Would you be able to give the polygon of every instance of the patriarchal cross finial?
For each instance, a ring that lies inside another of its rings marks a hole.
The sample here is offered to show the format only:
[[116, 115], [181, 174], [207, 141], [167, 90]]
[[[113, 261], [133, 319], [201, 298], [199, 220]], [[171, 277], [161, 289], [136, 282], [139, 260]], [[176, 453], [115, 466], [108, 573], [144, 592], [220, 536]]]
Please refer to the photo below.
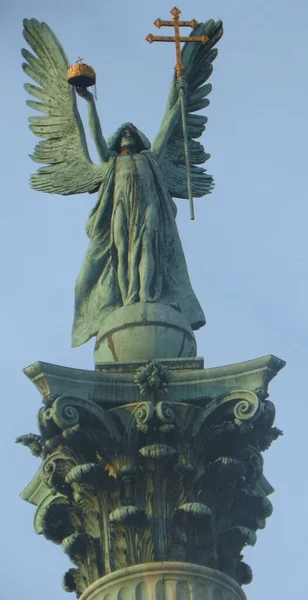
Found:
[[[181, 52], [181, 42], [198, 42], [203, 44], [207, 43], [209, 39], [206, 35], [196, 36], [180, 36], [180, 27], [190, 27], [194, 29], [199, 23], [194, 19], [190, 21], [178, 20], [181, 13], [180, 8], [174, 7], [170, 12], [173, 18], [172, 21], [164, 20], [158, 18], [154, 21], [154, 25], [159, 29], [164, 26], [170, 26], [174, 27], [174, 36], [155, 36], [150, 33], [145, 39], [150, 43], [157, 41], [158, 42], [175, 42], [176, 54], [176, 63], [175, 67], [177, 78], [179, 79], [183, 76], [183, 72], [185, 68], [182, 63]], [[190, 216], [193, 221], [194, 218], [194, 208], [192, 192], [189, 153], [188, 138], [186, 121], [185, 96], [183, 86], [180, 89], [181, 107], [183, 131], [185, 154], [185, 158], [187, 178], [187, 186], [190, 205]]]
[[194, 19], [190, 21], [180, 21], [179, 18], [181, 11], [179, 8], [175, 7], [170, 11], [173, 17], [172, 21], [156, 19], [153, 24], [159, 29], [163, 26], [170, 26], [174, 27], [174, 36], [155, 36], [150, 33], [145, 39], [150, 43], [155, 41], [162, 42], [175, 42], [176, 50], [176, 60], [177, 60], [175, 68], [178, 79], [182, 76], [185, 67], [183, 65], [181, 59], [181, 42], [199, 42], [205, 44], [209, 39], [206, 35], [196, 36], [180, 36], [180, 27], [190, 27], [194, 29], [199, 23]]

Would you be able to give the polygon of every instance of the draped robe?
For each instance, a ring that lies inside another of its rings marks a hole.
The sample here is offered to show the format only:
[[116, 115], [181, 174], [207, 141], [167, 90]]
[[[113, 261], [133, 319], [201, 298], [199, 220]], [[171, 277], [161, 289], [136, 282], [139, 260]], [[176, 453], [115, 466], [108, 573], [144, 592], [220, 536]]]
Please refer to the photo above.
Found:
[[[84, 343], [97, 333], [102, 323], [115, 309], [127, 304], [140, 302], [140, 264], [148, 247], [147, 240], [151, 245], [151, 255], [154, 261], [154, 269], [150, 289], [151, 301], [169, 305], [182, 312], [193, 329], [197, 329], [206, 324], [203, 311], [192, 289], [188, 274], [184, 255], [175, 220], [176, 216], [176, 206], [168, 191], [163, 179], [158, 162], [158, 155], [146, 150], [135, 154], [110, 156], [107, 163], [105, 175], [99, 189], [98, 200], [90, 214], [86, 228], [90, 241], [75, 290], [75, 314], [73, 328], [73, 346], [78, 346]], [[116, 243], [116, 236], [120, 229], [125, 237], [127, 251], [124, 256], [120, 256]], [[121, 265], [127, 276], [127, 285], [126, 296], [118, 280], [119, 260], [126, 261]]]

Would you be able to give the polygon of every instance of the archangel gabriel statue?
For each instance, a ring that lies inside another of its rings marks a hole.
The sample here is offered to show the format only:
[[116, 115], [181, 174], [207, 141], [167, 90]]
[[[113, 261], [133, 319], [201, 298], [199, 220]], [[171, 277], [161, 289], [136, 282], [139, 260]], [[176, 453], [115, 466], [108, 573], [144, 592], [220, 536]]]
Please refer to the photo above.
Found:
[[84, 130], [77, 106], [75, 89], [67, 83], [66, 73], [70, 64], [60, 43], [51, 29], [44, 23], [32, 19], [24, 21], [24, 36], [33, 52], [23, 49], [24, 62], [23, 69], [38, 85], [25, 84], [25, 89], [39, 101], [28, 100], [26, 104], [46, 115], [30, 117], [30, 127], [34, 134], [42, 139], [35, 148], [32, 160], [44, 165], [30, 178], [33, 189], [44, 192], [65, 195], [98, 192], [97, 201], [90, 214], [86, 228], [90, 242], [75, 289], [75, 315], [73, 329], [73, 346], [81, 345], [97, 334], [102, 323], [115, 309], [137, 303], [158, 303], [172, 307], [184, 315], [193, 330], [205, 325], [204, 314], [191, 286], [176, 223], [176, 207], [172, 198], [188, 198], [180, 101], [180, 89], [185, 90], [185, 101], [192, 189], [193, 196], [200, 197], [211, 192], [213, 180], [200, 165], [209, 158], [200, 142], [194, 140], [202, 135], [207, 119], [197, 112], [209, 104], [208, 95], [212, 87], [207, 81], [212, 72], [212, 62], [218, 54], [215, 45], [222, 35], [222, 23], [211, 20], [196, 26], [191, 35], [207, 35], [208, 44], [186, 43], [182, 49], [182, 63], [185, 69], [183, 77], [173, 76], [165, 114], [158, 134], [152, 145], [145, 135], [130, 123], [123, 124], [111, 137], [107, 143], [104, 139], [93, 96], [86, 88], [77, 88], [77, 94], [87, 102], [91, 135], [95, 141], [100, 164], [93, 164], [88, 152]]

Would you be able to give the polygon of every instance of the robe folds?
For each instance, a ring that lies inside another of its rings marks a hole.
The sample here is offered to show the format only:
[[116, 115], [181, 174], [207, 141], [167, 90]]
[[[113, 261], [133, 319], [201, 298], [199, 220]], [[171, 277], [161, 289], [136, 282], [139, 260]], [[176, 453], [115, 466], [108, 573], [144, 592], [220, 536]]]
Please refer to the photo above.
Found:
[[[205, 324], [204, 314], [191, 286], [181, 242], [175, 221], [176, 215], [176, 206], [165, 185], [158, 162], [158, 155], [147, 150], [135, 154], [111, 156], [106, 164], [105, 174], [98, 193], [98, 200], [89, 216], [86, 229], [90, 240], [75, 290], [75, 312], [72, 339], [72, 346], [78, 346], [88, 341], [91, 337], [96, 335], [104, 320], [116, 309], [126, 304], [140, 302], [140, 265], [143, 259], [142, 252], [149, 252], [148, 238], [151, 245], [151, 255], [154, 261], [154, 268], [151, 286], [151, 301], [166, 304], [173, 307], [184, 315], [193, 329], [197, 329]], [[123, 293], [123, 287], [119, 283], [119, 261], [126, 261], [122, 266], [127, 278], [127, 294]], [[127, 249], [125, 256], [119, 253], [115, 238], [120, 231]]]

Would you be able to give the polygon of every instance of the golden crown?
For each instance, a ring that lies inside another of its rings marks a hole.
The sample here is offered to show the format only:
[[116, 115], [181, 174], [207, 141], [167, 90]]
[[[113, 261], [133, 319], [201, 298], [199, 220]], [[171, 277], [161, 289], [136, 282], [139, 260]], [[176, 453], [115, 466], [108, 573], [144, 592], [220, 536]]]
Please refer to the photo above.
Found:
[[72, 85], [76, 87], [88, 87], [93, 86], [96, 82], [96, 73], [92, 67], [82, 62], [83, 59], [78, 59], [75, 63], [68, 68], [66, 77], [68, 82]]

